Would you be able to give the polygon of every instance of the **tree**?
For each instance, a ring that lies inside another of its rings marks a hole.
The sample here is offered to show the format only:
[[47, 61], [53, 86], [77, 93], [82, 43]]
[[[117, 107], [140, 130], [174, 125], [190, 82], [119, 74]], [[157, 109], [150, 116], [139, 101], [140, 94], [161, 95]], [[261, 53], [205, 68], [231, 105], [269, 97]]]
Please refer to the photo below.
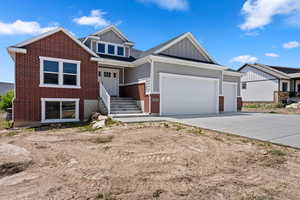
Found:
[[14, 96], [14, 91], [12, 90], [10, 91], [9, 91], [3, 95], [0, 99], [0, 110], [7, 111], [8, 108], [12, 108], [12, 103]]

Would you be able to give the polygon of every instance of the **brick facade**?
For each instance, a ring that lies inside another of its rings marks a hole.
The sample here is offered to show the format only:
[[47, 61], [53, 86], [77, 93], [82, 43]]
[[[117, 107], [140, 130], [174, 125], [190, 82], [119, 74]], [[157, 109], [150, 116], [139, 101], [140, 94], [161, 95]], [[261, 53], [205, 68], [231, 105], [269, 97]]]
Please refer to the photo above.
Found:
[[120, 87], [120, 96], [125, 97], [131, 97], [135, 99], [135, 100], [144, 101], [144, 112], [148, 113], [149, 111], [149, 95], [146, 95], [145, 92], [145, 83], [140, 83], [142, 84], [137, 84], [125, 86]]
[[224, 96], [219, 96], [219, 112], [224, 112]]
[[[14, 101], [14, 117], [15, 125], [19, 125], [32, 124], [41, 121], [41, 98], [80, 98], [79, 109], [79, 117], [82, 121], [84, 117], [84, 99], [97, 99], [98, 95], [99, 87], [97, 79], [97, 63], [90, 61], [91, 55], [68, 36], [62, 32], [58, 32], [54, 34], [23, 47], [27, 49], [27, 54], [16, 54], [15, 68], [16, 82], [16, 97]], [[76, 60], [81, 61], [80, 70], [80, 89], [49, 88], [45, 87], [39, 87], [40, 81], [40, 63], [39, 56]]]

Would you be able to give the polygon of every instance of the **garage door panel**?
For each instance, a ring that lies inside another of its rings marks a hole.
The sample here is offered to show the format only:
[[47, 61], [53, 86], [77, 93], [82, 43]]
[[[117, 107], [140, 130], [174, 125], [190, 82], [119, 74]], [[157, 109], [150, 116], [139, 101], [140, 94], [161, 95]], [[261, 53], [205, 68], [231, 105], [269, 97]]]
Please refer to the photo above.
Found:
[[217, 97], [218, 89], [218, 82], [214, 79], [211, 80], [207, 79], [202, 79], [184, 76], [180, 77], [166, 76], [161, 76], [161, 113], [164, 115], [194, 114], [216, 113], [217, 109], [217, 103], [218, 95]]

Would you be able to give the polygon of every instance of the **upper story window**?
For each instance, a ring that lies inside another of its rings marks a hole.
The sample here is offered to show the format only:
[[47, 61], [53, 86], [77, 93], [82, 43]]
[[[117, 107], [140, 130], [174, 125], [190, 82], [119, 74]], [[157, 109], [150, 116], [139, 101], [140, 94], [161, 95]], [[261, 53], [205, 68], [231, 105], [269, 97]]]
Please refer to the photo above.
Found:
[[61, 59], [56, 58], [40, 57], [40, 87], [51, 87], [72, 88], [80, 88], [80, 61]]
[[243, 90], [247, 89], [247, 83], [245, 82], [242, 83], [242, 88]]
[[103, 42], [99, 42], [98, 44], [97, 42], [97, 53], [104, 54], [119, 56], [125, 56], [125, 47], [117, 44]]

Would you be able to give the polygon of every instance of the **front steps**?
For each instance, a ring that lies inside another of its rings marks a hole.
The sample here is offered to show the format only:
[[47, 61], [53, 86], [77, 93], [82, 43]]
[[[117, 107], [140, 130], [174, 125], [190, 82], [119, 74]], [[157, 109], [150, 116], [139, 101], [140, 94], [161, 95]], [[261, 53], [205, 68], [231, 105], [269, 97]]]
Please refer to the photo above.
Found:
[[141, 109], [137, 106], [137, 102], [133, 98], [125, 97], [111, 97], [110, 114], [111, 115], [125, 115], [129, 114], [130, 115], [139, 114], [143, 113]]

